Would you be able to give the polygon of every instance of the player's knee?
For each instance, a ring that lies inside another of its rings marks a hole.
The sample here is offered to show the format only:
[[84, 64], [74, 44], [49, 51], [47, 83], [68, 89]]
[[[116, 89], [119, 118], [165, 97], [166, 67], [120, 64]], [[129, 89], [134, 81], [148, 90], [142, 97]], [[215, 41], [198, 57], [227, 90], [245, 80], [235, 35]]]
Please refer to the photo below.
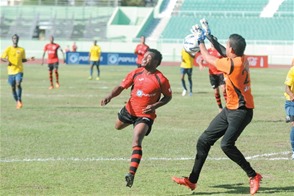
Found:
[[227, 152], [231, 150], [233, 146], [227, 143], [223, 142], [221, 142], [221, 148], [223, 152]]
[[199, 138], [197, 142], [196, 148], [199, 149], [206, 149], [211, 147], [209, 146], [211, 146], [207, 140], [206, 135], [204, 134], [202, 134]]

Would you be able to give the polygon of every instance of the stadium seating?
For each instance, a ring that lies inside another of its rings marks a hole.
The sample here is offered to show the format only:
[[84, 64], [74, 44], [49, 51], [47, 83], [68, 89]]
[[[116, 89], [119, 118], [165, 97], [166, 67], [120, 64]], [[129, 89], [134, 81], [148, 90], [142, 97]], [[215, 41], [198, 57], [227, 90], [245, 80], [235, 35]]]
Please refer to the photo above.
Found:
[[[270, 18], [262, 18], [258, 16], [269, 0], [242, 0], [237, 3], [233, 0], [221, 0], [223, 1], [215, 0], [185, 0], [179, 10], [173, 14], [169, 22], [163, 32], [161, 37], [164, 39], [174, 39], [181, 38], [190, 33], [190, 29], [192, 25], [199, 23], [199, 19], [204, 17], [207, 18], [214, 34], [220, 39], [227, 39], [230, 34], [234, 33], [238, 33], [244, 36], [248, 40], [286, 40], [293, 41], [293, 21], [294, 17], [293, 10], [293, 0], [286, 0], [281, 6], [277, 13], [279, 13]], [[288, 11], [292, 9], [292, 13]]]
[[40, 36], [40, 32], [44, 32], [43, 38], [47, 38], [48, 36], [53, 35], [57, 38], [61, 38], [66, 40], [89, 39], [97, 38], [101, 39], [105, 39], [106, 25], [115, 7], [72, 7], [50, 6], [13, 6], [15, 7], [6, 6], [1, 15], [1, 19], [0, 23], [1, 31], [1, 38], [11, 37], [11, 35], [16, 33], [19, 34], [22, 39], [42, 39]]

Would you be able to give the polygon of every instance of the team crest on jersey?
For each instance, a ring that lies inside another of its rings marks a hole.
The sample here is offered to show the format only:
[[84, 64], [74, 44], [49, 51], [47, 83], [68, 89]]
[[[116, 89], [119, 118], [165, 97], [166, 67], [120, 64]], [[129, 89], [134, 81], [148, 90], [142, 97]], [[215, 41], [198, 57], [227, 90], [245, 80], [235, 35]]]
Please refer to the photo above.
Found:
[[143, 93], [143, 91], [141, 90], [137, 90], [136, 94], [138, 97], [142, 97]]

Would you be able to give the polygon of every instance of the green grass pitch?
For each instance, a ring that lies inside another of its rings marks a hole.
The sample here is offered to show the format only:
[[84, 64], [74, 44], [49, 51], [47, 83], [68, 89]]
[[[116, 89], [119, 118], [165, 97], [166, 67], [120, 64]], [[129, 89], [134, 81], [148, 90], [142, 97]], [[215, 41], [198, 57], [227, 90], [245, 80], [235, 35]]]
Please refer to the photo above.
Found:
[[[1, 155], [0, 159], [1, 173], [0, 195], [74, 195], [129, 196], [161, 196], [212, 195], [222, 196], [249, 195], [249, 187], [247, 175], [234, 163], [228, 159], [221, 150], [219, 140], [212, 148], [199, 180], [195, 193], [172, 182], [171, 176], [187, 176], [191, 171], [195, 154], [195, 142], [218, 111], [213, 92], [210, 86], [207, 69], [200, 71], [195, 67], [193, 71], [193, 96], [181, 97], [181, 90], [180, 71], [178, 66], [163, 66], [158, 68], [169, 78], [173, 92], [173, 98], [171, 102], [157, 110], [157, 116], [151, 134], [143, 140], [143, 159], [137, 172], [134, 184], [131, 189], [125, 186], [124, 175], [128, 172], [129, 160], [131, 154], [132, 126], [119, 131], [114, 129], [114, 124], [118, 111], [129, 97], [129, 90], [125, 90], [120, 96], [114, 99], [105, 107], [100, 107], [100, 100], [110, 92], [114, 86], [119, 84], [126, 74], [136, 67], [130, 66], [101, 66], [101, 80], [88, 80], [89, 66], [78, 66], [60, 65], [60, 89], [48, 90], [49, 84], [47, 66], [25, 64], [23, 87], [23, 99], [24, 107], [20, 110], [16, 110], [10, 87], [7, 83], [7, 74], [6, 65], [1, 64]], [[237, 141], [237, 145], [247, 158], [255, 169], [263, 175], [263, 179], [260, 190], [257, 195], [294, 195], [293, 177], [294, 173], [294, 161], [290, 160], [291, 154], [289, 138], [290, 124], [285, 123], [283, 85], [288, 69], [270, 69], [251, 69], [252, 90], [255, 100], [254, 118]]]

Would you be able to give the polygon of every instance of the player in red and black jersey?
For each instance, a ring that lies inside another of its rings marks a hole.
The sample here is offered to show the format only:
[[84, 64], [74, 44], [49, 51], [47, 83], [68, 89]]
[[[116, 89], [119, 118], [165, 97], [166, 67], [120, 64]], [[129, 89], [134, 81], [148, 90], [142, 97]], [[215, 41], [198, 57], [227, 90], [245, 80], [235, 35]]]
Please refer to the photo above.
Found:
[[59, 65], [58, 50], [60, 50], [61, 51], [63, 56], [63, 60], [65, 59], [64, 57], [64, 53], [59, 44], [55, 43], [54, 41], [54, 37], [52, 36], [50, 36], [50, 43], [45, 45], [42, 60], [42, 66], [44, 63], [44, 58], [47, 51], [48, 57], [47, 61], [48, 63], [49, 76], [50, 84], [49, 90], [54, 88], [53, 81], [53, 70], [54, 70], [56, 78], [56, 88], [59, 88], [60, 84], [59, 83], [59, 76], [58, 69]]
[[141, 36], [141, 41], [136, 47], [134, 52], [137, 56], [137, 60], [136, 61], [137, 67], [141, 67], [141, 64], [143, 59], [146, 52], [148, 51], [149, 47], [145, 42], [145, 36]]
[[[226, 100], [226, 95], [225, 82], [223, 72], [219, 71], [216, 67], [208, 63], [202, 58], [199, 62], [200, 69], [204, 68], [203, 67], [203, 66], [207, 66], [209, 69], [209, 77], [211, 86], [214, 90], [214, 94], [217, 104], [219, 108], [219, 113], [223, 109], [220, 92], [220, 88], [221, 88], [224, 99]], [[213, 46], [211, 43], [211, 47], [207, 50], [209, 54], [218, 58], [220, 58], [222, 57], [219, 53]]]
[[156, 109], [168, 103], [172, 98], [172, 93], [168, 79], [156, 68], [161, 64], [162, 56], [160, 52], [154, 49], [149, 49], [142, 60], [141, 67], [130, 72], [121, 83], [121, 84], [114, 88], [110, 94], [101, 100], [101, 106], [108, 104], [111, 100], [113, 98], [117, 96], [125, 89], [132, 88], [130, 97], [128, 101], [118, 114], [118, 117], [115, 124], [115, 128], [119, 130], [124, 128], [132, 124], [133, 126], [133, 138], [132, 145], [133, 149], [129, 171], [125, 178], [128, 187], [132, 187], [137, 168], [139, 166], [142, 155], [142, 142], [145, 136], [147, 136], [151, 131], [153, 122], [156, 117]]

